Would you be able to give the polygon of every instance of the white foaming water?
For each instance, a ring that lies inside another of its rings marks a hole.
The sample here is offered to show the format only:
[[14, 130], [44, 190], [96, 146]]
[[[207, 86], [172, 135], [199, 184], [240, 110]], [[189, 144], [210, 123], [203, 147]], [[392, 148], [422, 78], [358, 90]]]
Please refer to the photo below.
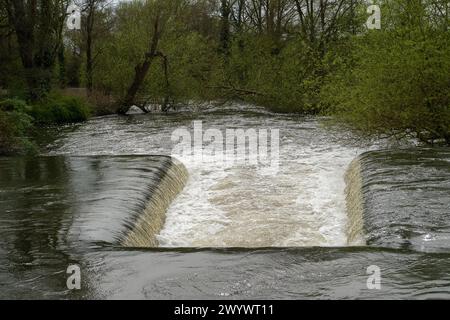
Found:
[[225, 165], [217, 156], [209, 156], [200, 161], [181, 155], [177, 158], [187, 166], [190, 175], [187, 185], [168, 210], [166, 223], [158, 238], [161, 247], [260, 247], [283, 246], [343, 246], [347, 244], [345, 232], [347, 217], [345, 209], [344, 174], [351, 161], [364, 150], [346, 143], [343, 134], [321, 127], [317, 119], [277, 115], [253, 109], [251, 113], [228, 112], [195, 114], [147, 115], [130, 118], [110, 117], [95, 119], [69, 133], [56, 143], [55, 153], [85, 154], [171, 154], [174, 145], [170, 140], [173, 131], [183, 126], [192, 129], [192, 120], [203, 120], [203, 130], [218, 129], [225, 134], [225, 129], [278, 129], [280, 137], [279, 168], [277, 174], [262, 174], [258, 167], [240, 162]]
[[185, 159], [191, 176], [185, 189], [168, 210], [165, 227], [158, 238], [161, 246], [174, 247], [259, 247], [282, 246], [342, 246], [347, 244], [345, 229], [347, 218], [345, 209], [344, 176], [347, 166], [362, 150], [356, 148], [343, 146], [336, 142], [326, 141], [330, 138], [325, 130], [319, 128], [314, 120], [305, 124], [313, 128], [305, 129], [302, 123], [297, 124], [298, 128], [289, 128], [282, 137], [280, 143], [280, 165], [278, 173], [274, 175], [264, 175], [254, 166], [239, 164], [233, 166], [219, 167], [213, 158], [194, 165], [190, 159]]

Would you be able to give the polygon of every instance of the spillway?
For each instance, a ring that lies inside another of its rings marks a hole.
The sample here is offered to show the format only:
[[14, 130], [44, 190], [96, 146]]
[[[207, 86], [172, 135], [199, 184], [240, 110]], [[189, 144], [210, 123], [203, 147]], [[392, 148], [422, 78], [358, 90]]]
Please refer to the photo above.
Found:
[[358, 157], [350, 166], [346, 176], [347, 184], [347, 206], [349, 217], [349, 222], [347, 230], [350, 242], [385, 247], [431, 252], [449, 252], [450, 248], [450, 150], [446, 148], [416, 148], [399, 150], [382, 150], [367, 152]]

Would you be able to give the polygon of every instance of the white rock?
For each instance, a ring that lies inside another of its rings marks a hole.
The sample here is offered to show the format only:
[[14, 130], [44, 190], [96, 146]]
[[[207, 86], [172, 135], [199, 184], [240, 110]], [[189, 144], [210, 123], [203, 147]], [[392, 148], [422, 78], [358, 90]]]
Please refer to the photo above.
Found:
[[130, 115], [143, 114], [144, 112], [143, 110], [135, 105], [134, 105], [130, 107], [126, 114], [126, 115]]

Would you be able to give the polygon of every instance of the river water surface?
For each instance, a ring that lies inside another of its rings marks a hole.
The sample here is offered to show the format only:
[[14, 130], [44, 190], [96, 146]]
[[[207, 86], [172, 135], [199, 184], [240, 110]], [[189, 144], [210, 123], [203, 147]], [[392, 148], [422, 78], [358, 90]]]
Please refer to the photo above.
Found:
[[[61, 128], [46, 146], [48, 157], [32, 159], [2, 158], [2, 178], [0, 182], [1, 232], [0, 243], [0, 297], [33, 298], [186, 298], [213, 299], [280, 298], [450, 298], [450, 252], [420, 250], [420, 246], [407, 247], [374, 242], [374, 246], [349, 247], [346, 230], [347, 220], [344, 175], [351, 161], [363, 152], [383, 148], [386, 144], [362, 142], [355, 146], [348, 134], [321, 125], [323, 119], [271, 114], [255, 107], [233, 105], [200, 113], [182, 112], [167, 114], [150, 114], [128, 117], [110, 116], [91, 119], [87, 123]], [[217, 156], [209, 156], [200, 161], [193, 156], [173, 153], [172, 133], [181, 127], [192, 130], [194, 120], [202, 120], [203, 129], [279, 129], [279, 169], [275, 172], [263, 173], [257, 166], [239, 161], [224, 165]], [[189, 177], [186, 186], [168, 209], [166, 222], [157, 236], [159, 248], [123, 249], [118, 239], [146, 200], [146, 189], [151, 185], [168, 155], [173, 155], [187, 167]], [[81, 265], [83, 290], [69, 291], [66, 287], [66, 267], [73, 263]], [[366, 269], [371, 265], [377, 265], [382, 271], [382, 290], [368, 290]], [[434, 202], [438, 211], [449, 204], [447, 198]], [[449, 195], [447, 183], [440, 195]]]

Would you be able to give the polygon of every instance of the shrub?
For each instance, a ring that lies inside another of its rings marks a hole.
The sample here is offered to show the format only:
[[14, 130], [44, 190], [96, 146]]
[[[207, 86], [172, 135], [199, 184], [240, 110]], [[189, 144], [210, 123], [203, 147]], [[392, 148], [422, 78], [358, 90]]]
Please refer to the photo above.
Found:
[[89, 105], [81, 98], [58, 95], [50, 95], [49, 97], [31, 106], [24, 101], [16, 98], [11, 98], [0, 101], [0, 155], [8, 155], [33, 151], [37, 148], [29, 139], [28, 135], [33, 127], [34, 123], [47, 124], [58, 124], [85, 121], [90, 115], [91, 110]]
[[0, 101], [0, 108], [1, 110], [6, 112], [15, 111], [21, 113], [26, 113], [30, 111], [31, 109], [24, 100], [22, 100], [15, 98], [9, 98], [4, 100]]
[[37, 123], [50, 124], [57, 124], [79, 122], [87, 120], [91, 113], [91, 108], [87, 102], [81, 98], [56, 95], [50, 95], [50, 96], [33, 105], [29, 113]]
[[0, 101], [0, 155], [6, 155], [18, 153], [23, 153], [34, 150], [35, 146], [28, 138], [28, 133], [32, 126], [32, 118], [25, 112], [29, 108], [24, 101], [13, 99], [8, 99], [6, 100]]

